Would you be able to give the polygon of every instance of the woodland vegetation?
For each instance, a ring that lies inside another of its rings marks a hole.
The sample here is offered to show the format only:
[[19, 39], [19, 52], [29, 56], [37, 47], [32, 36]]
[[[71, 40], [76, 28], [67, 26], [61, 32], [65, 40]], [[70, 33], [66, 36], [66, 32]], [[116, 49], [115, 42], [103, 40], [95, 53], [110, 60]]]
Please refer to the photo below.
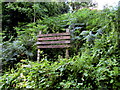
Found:
[[[2, 58], [1, 56], [2, 63], [2, 73], [0, 77], [0, 87], [2, 90], [9, 89], [17, 89], [28, 88], [33, 89], [37, 88], [46, 89], [54, 89], [77, 88], [81, 90], [91, 89], [94, 90], [118, 90], [120, 87], [120, 27], [120, 6], [115, 9], [106, 8], [103, 10], [91, 9], [87, 8], [95, 5], [94, 4], [84, 3], [70, 3], [66, 4], [65, 2], [61, 2], [57, 3], [53, 2], [23, 2], [25, 3], [20, 2], [16, 3], [16, 2], [9, 3], [4, 1], [2, 4], [2, 16], [3, 14], [2, 21]], [[65, 58], [65, 49], [41, 49], [41, 59], [39, 63], [35, 61], [37, 61], [37, 47], [36, 43], [38, 34], [40, 30], [45, 34], [50, 33], [58, 33], [65, 32], [68, 27], [70, 29], [71, 37], [71, 43], [72, 47], [68, 49], [70, 54], [69, 60]], [[70, 14], [69, 10], [71, 8], [67, 5], [71, 5], [74, 9]], [[83, 9], [78, 9], [78, 5], [79, 7], [84, 7]]]

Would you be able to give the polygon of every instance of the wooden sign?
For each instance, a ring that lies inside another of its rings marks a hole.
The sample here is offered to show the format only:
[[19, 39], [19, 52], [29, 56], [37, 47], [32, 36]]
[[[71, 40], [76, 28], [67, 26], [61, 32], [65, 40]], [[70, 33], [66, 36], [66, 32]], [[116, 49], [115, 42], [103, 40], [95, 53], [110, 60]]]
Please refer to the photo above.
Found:
[[69, 46], [70, 48], [70, 33], [68, 28], [66, 31], [66, 33], [61, 33], [47, 34], [41, 34], [41, 32], [39, 33], [38, 38], [37, 40], [39, 41], [35, 44], [37, 44], [38, 52], [38, 62], [40, 58], [40, 56], [39, 51], [40, 53], [40, 48], [66, 48], [66, 58], [70, 57], [69, 56], [68, 51]]
[[[38, 37], [38, 42], [36, 43], [38, 46], [38, 48], [65, 48], [70, 47], [70, 45], [65, 45], [68, 44], [70, 43], [70, 33], [68, 32], [64, 33], [60, 33], [50, 34], [39, 34]], [[58, 43], [59, 45], [57, 45]], [[60, 45], [61, 43], [62, 45]], [[66, 44], [64, 45], [62, 44]], [[51, 44], [52, 44], [52, 45], [51, 46]]]

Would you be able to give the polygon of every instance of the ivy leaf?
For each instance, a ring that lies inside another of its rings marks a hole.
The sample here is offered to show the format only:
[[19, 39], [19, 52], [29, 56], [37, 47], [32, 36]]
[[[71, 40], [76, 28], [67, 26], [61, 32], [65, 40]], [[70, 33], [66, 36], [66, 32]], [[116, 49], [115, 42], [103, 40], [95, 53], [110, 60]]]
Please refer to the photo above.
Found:
[[82, 38], [80, 36], [76, 36], [75, 39], [77, 39], [77, 40]]
[[87, 36], [89, 33], [89, 31], [82, 31], [80, 35]]
[[120, 72], [117, 71], [119, 71], [118, 67], [114, 67], [114, 71], [116, 75], [117, 74]]
[[81, 29], [83, 27], [76, 27], [73, 29]]
[[92, 34], [87, 36], [84, 38], [88, 41], [86, 42], [92, 42], [95, 38], [96, 37]]
[[113, 79], [109, 82], [112, 83], [113, 83], [114, 80]]
[[75, 23], [75, 25], [81, 25], [81, 26], [86, 24], [84, 23]]
[[97, 30], [97, 34], [103, 34], [103, 28], [102, 30], [101, 28]]

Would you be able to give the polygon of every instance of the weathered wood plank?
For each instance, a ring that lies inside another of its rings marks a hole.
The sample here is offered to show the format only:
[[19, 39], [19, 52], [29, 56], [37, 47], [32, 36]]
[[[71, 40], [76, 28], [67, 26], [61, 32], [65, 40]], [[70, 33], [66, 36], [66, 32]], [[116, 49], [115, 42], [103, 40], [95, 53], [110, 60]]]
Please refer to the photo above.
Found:
[[50, 36], [59, 36], [70, 35], [70, 32], [66, 32], [68, 33], [61, 33], [49, 34], [39, 34], [38, 37], [42, 37], [47, 36], [45, 37]]
[[66, 48], [71, 46], [69, 45], [46, 45], [42, 46], [37, 46], [37, 48]]
[[70, 36], [61, 36], [59, 37], [48, 37], [42, 38], [38, 38], [38, 40], [59, 40], [66, 39], [70, 39]]
[[40, 44], [56, 44], [61, 43], [59, 44], [66, 43], [70, 43], [70, 40], [65, 40], [67, 41], [52, 41], [40, 42], [35, 43], [39, 45]]

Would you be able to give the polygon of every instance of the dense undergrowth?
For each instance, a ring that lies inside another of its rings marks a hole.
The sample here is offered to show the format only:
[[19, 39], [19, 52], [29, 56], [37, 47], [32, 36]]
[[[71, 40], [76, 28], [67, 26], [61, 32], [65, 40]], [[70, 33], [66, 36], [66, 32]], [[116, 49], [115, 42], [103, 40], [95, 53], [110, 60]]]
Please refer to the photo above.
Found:
[[100, 58], [98, 62], [94, 66], [93, 56], [89, 55], [88, 56], [88, 52], [89, 51], [85, 52], [80, 56], [74, 56], [73, 58], [67, 59], [63, 59], [59, 58], [57, 61], [53, 62], [43, 59], [40, 62], [40, 63], [28, 61], [26, 60], [21, 60], [22, 63], [18, 63], [17, 66], [18, 68], [14, 70], [13, 68], [10, 72], [7, 72], [2, 76], [0, 80], [2, 85], [2, 89], [9, 88], [9, 89], [16, 88], [33, 88], [52, 89], [73, 88], [86, 89], [107, 89], [105, 90], [112, 89], [118, 89], [119, 87], [119, 74], [118, 69], [119, 64], [115, 56], [111, 58], [108, 58], [104, 56], [104, 58]]
[[[103, 89], [107, 90], [112, 89], [116, 89], [120, 88], [120, 78], [119, 80], [120, 75], [119, 70], [120, 72], [120, 51], [118, 45], [119, 39], [118, 34], [119, 36], [117, 25], [118, 27], [117, 16], [117, 11], [113, 10], [106, 9], [102, 11], [93, 10], [87, 9], [83, 9], [77, 11], [73, 13], [69, 13], [61, 15], [57, 17], [51, 17], [43, 20], [39, 20], [35, 23], [31, 23], [25, 26], [21, 27], [16, 27], [15, 29], [17, 30], [18, 36], [16, 40], [11, 43], [9, 42], [4, 42], [3, 45], [3, 56], [2, 61], [3, 59], [4, 66], [6, 66], [10, 65], [12, 69], [7, 72], [6, 72], [2, 75], [0, 80], [1, 86], [2, 89], [9, 88], [9, 89], [18, 88], [32, 88], [55, 89], [69, 88], [90, 89]], [[42, 57], [40, 62], [39, 63], [35, 62], [36, 60], [36, 47], [35, 43], [37, 38], [38, 31], [42, 30], [43, 33], [52, 33], [65, 32], [66, 27], [70, 29], [72, 40], [71, 38], [72, 46], [69, 51], [70, 51], [70, 58], [68, 59], [59, 58], [64, 54], [61, 54], [65, 51], [60, 49], [60, 50], [52, 49], [47, 49], [42, 51], [41, 53]], [[14, 65], [15, 61], [21, 63], [18, 63], [14, 69], [12, 65]], [[11, 65], [9, 64], [12, 63]]]

